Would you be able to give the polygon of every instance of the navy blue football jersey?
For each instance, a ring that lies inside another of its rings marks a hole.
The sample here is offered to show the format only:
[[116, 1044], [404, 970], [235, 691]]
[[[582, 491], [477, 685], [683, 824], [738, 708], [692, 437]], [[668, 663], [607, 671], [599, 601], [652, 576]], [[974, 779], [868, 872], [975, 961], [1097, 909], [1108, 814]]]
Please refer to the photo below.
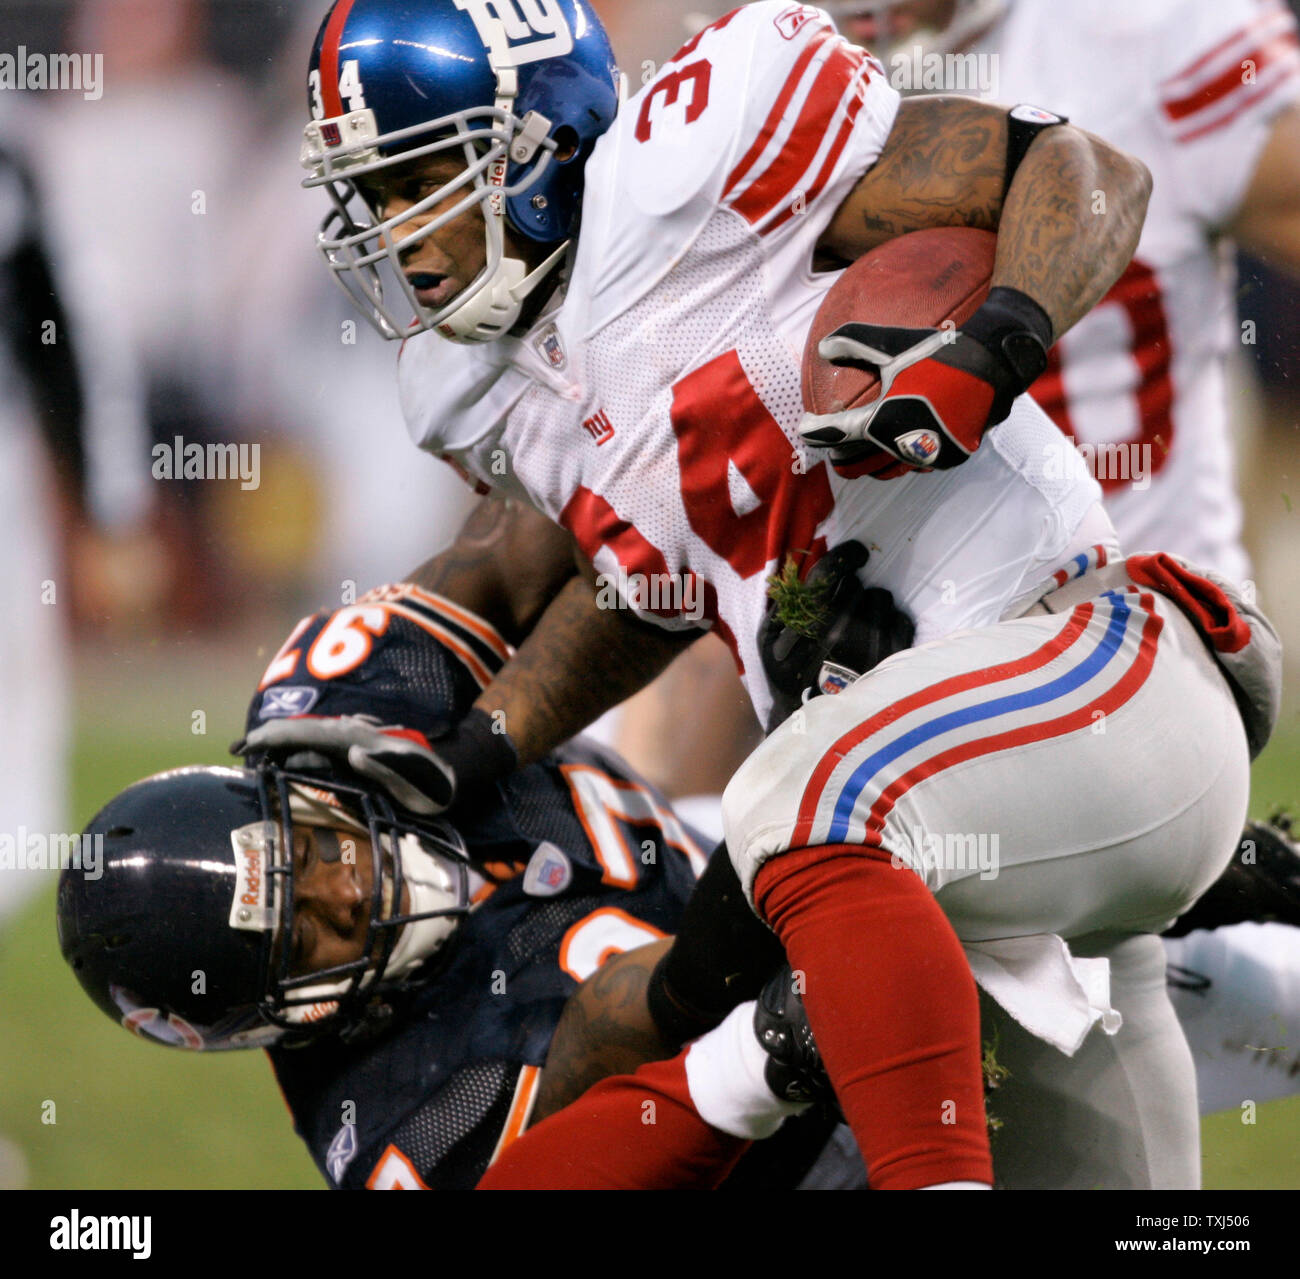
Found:
[[[379, 1036], [352, 1045], [331, 1037], [297, 1049], [273, 1049], [270, 1056], [299, 1132], [331, 1187], [470, 1189], [499, 1150], [526, 1126], [553, 1031], [568, 996], [606, 957], [673, 933], [704, 859], [698, 839], [672, 812], [665, 800], [608, 751], [578, 740], [450, 813], [473, 859], [490, 873], [474, 909], [439, 953], [427, 961], [435, 970]], [[249, 728], [276, 716], [366, 714], [432, 735], [462, 717], [510, 652], [487, 622], [435, 595], [402, 585], [373, 592], [354, 605], [302, 621], [272, 663], [249, 709]]]

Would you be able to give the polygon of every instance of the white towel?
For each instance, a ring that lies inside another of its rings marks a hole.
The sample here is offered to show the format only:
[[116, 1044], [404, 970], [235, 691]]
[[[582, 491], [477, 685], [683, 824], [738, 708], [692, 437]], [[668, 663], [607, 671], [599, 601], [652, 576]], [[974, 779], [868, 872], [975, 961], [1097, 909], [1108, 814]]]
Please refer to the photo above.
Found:
[[1071, 1057], [1097, 1022], [1111, 1036], [1122, 1026], [1122, 1015], [1110, 1005], [1109, 961], [1104, 958], [1086, 959], [1074, 957], [1063, 939], [1054, 933], [963, 944], [976, 982], [1026, 1030]]

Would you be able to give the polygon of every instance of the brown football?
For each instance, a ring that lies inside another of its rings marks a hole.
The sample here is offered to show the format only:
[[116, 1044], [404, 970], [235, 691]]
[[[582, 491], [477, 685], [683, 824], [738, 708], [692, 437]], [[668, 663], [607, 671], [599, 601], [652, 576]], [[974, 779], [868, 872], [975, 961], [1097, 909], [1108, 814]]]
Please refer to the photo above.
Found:
[[946, 319], [960, 327], [987, 298], [994, 264], [996, 237], [992, 232], [971, 228], [934, 228], [906, 234], [875, 248], [849, 266], [827, 294], [814, 319], [805, 348], [802, 372], [802, 399], [808, 412], [823, 414], [871, 403], [879, 393], [879, 378], [872, 372], [833, 366], [819, 357], [817, 344], [840, 325], [851, 322], [919, 328], [940, 327]]

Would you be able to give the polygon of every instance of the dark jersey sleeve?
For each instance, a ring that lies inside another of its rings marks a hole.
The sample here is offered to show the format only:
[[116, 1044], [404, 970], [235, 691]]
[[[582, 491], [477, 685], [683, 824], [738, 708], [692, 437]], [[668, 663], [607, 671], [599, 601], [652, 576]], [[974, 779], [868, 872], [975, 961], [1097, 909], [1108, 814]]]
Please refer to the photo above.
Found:
[[413, 728], [432, 738], [465, 716], [479, 694], [510, 656], [510, 648], [491, 624], [445, 598], [407, 584], [374, 589], [352, 605], [316, 613], [297, 624], [268, 667], [248, 709], [247, 731], [270, 719], [307, 715], [324, 716], [368, 714], [387, 724]]

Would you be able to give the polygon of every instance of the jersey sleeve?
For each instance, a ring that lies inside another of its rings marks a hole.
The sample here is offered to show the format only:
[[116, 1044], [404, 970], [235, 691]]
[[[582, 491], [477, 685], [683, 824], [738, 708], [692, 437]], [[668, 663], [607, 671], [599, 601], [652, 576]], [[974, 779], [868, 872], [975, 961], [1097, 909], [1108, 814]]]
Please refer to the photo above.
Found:
[[484, 619], [443, 597], [407, 583], [373, 589], [353, 605], [319, 612], [299, 622], [269, 664], [246, 715], [246, 733], [273, 719], [372, 714], [386, 723], [403, 725], [434, 737], [462, 718], [509, 658], [512, 651], [497, 631]]
[[1300, 99], [1300, 54], [1295, 17], [1279, 0], [1191, 0], [1175, 8], [1161, 29], [1155, 59], [1159, 122], [1180, 180], [1180, 198], [1190, 202], [1192, 214], [1212, 227], [1230, 220], [1239, 207], [1277, 115]]
[[893, 126], [900, 99], [877, 59], [838, 36], [828, 15], [810, 6], [768, 3], [749, 6], [744, 12], [753, 29], [744, 106], [721, 193], [721, 203], [738, 213], [767, 241], [778, 242], [795, 235], [815, 243], [860, 177], [877, 161]]

